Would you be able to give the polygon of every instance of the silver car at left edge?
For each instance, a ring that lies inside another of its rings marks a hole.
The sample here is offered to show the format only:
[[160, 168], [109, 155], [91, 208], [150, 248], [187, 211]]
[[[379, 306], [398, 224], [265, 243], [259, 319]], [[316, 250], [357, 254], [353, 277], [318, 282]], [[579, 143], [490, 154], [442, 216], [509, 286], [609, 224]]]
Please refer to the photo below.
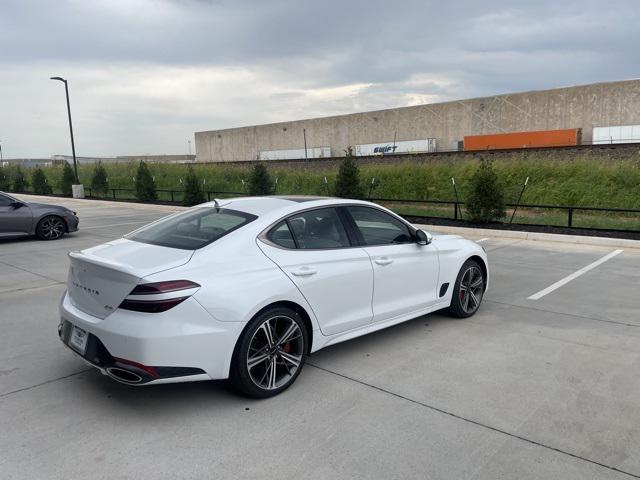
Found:
[[11, 238], [36, 235], [40, 240], [57, 240], [66, 233], [78, 231], [79, 218], [75, 212], [63, 206], [22, 201], [4, 192], [0, 192], [0, 238]]

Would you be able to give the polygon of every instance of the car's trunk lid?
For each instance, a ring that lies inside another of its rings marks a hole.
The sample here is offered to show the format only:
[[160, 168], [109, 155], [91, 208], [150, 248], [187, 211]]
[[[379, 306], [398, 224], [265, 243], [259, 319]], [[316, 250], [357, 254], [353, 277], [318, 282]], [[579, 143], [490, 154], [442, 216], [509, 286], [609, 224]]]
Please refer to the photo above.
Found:
[[193, 251], [165, 247], [122, 239], [78, 252], [69, 252], [70, 266], [68, 281], [68, 291], [72, 304], [84, 312], [103, 319], [116, 309], [124, 299], [143, 278], [154, 273], [177, 267], [188, 262], [193, 254]]

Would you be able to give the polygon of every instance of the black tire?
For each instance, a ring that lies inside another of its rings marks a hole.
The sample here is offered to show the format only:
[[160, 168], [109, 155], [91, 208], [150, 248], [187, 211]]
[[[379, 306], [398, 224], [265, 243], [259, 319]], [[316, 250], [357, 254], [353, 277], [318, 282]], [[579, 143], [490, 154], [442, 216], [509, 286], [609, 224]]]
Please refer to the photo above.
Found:
[[459, 318], [466, 318], [475, 314], [480, 307], [485, 289], [486, 281], [484, 270], [477, 261], [470, 259], [464, 263], [459, 272], [455, 283], [451, 303], [449, 309], [449, 313], [453, 316]]
[[38, 223], [36, 230], [36, 236], [42, 240], [56, 240], [63, 236], [67, 229], [66, 223], [61, 217], [54, 215], [50, 215], [42, 218]]
[[273, 307], [260, 313], [250, 321], [238, 340], [232, 359], [229, 378], [231, 385], [245, 395], [255, 398], [266, 398], [279, 394], [293, 384], [303, 368], [309, 338], [305, 322], [296, 311], [286, 307]]

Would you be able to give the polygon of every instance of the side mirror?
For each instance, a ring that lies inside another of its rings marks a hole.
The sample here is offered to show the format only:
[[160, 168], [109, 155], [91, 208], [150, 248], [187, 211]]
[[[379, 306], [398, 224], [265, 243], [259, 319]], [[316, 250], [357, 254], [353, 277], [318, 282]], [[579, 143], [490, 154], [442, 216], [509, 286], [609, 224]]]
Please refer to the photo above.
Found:
[[433, 238], [433, 236], [429, 233], [419, 229], [416, 232], [417, 243], [420, 245], [428, 245], [432, 242]]
[[26, 205], [23, 202], [17, 201], [12, 203], [9, 205], [15, 209], [18, 209]]

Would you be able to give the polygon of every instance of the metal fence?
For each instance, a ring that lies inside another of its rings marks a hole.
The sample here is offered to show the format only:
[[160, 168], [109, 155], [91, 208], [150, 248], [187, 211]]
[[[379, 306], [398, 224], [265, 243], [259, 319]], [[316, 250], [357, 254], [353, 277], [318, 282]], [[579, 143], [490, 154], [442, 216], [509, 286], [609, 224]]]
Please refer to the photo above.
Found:
[[[554, 227], [610, 231], [618, 231], [640, 233], [640, 209], [630, 209], [598, 207], [529, 204], [507, 204], [509, 224], [542, 227]], [[452, 200], [429, 200], [382, 198], [371, 197], [367, 200], [378, 203], [415, 222], [434, 220], [443, 220], [464, 221], [469, 220], [464, 210], [465, 202]], [[94, 195], [90, 186], [85, 189], [88, 198], [115, 200], [136, 200], [135, 189], [111, 188], [103, 195]], [[184, 190], [157, 189], [158, 202], [170, 204], [183, 203]], [[204, 193], [208, 201], [218, 198], [226, 198], [248, 195], [244, 192], [216, 191], [205, 191]]]
[[[507, 218], [512, 220], [505, 223], [542, 227], [558, 227], [597, 230], [640, 232], [640, 209], [632, 209], [580, 206], [529, 204], [511, 204], [506, 204], [508, 211]], [[418, 220], [422, 218], [426, 220], [431, 219], [468, 220], [467, 215], [463, 211], [464, 202], [460, 201], [372, 198], [368, 200], [384, 205], [403, 216]]]

